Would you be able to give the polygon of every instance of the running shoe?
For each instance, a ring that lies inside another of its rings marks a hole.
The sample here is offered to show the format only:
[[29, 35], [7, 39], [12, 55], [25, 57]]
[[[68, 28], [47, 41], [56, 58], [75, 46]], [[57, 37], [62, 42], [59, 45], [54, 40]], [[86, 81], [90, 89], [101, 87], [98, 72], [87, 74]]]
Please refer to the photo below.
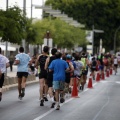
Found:
[[56, 110], [60, 110], [60, 106], [59, 104], [56, 108]]
[[22, 100], [22, 96], [20, 95], [19, 94], [18, 99]]
[[2, 92], [0, 92], [0, 102], [2, 99]]
[[22, 90], [21, 97], [24, 97], [25, 96], [25, 92], [23, 91]]
[[55, 103], [56, 102], [52, 103], [51, 108], [54, 108], [55, 104]]
[[40, 102], [40, 106], [44, 106], [44, 101], [43, 98]]
[[47, 101], [48, 101], [47, 97], [44, 97], [44, 100]]
[[66, 102], [65, 101], [65, 99], [64, 98], [60, 98], [60, 103]]

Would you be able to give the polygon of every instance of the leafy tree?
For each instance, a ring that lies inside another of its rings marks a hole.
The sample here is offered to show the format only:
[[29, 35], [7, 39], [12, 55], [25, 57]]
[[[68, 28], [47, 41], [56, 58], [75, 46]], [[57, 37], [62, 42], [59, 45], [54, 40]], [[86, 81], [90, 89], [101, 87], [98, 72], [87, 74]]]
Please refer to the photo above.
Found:
[[[116, 29], [120, 26], [119, 24], [120, 18], [120, 0], [115, 0], [117, 1], [111, 0], [47, 0], [46, 4], [52, 4], [53, 8], [58, 9], [59, 9], [75, 19], [79, 22], [84, 24], [86, 25], [86, 29], [92, 29], [93, 24], [95, 27], [95, 29], [99, 29], [104, 30], [104, 34], [95, 34], [95, 46], [97, 45], [98, 47], [99, 43], [99, 39], [102, 38], [103, 40], [103, 47], [104, 47], [108, 50], [113, 49], [113, 42]], [[118, 38], [116, 43], [118, 43], [119, 39]]]
[[5, 11], [1, 10], [0, 13], [1, 16], [0, 21], [0, 26], [1, 30], [0, 34], [2, 38], [2, 41], [7, 41], [12, 43], [16, 43], [20, 44], [22, 39], [25, 37], [25, 30], [26, 22], [26, 18], [24, 14], [22, 14], [22, 10], [20, 9], [16, 6], [15, 6], [11, 8], [9, 8]]
[[35, 22], [33, 25], [37, 32], [36, 39], [36, 40], [38, 44], [42, 44], [43, 43], [43, 39], [46, 33], [46, 31], [50, 31], [51, 36], [53, 40], [54, 45], [57, 44], [59, 48], [60, 47], [62, 46], [63, 47], [71, 48], [75, 45], [73, 44], [79, 44], [84, 43], [84, 44], [86, 43], [85, 38], [85, 31], [80, 29], [81, 28], [76, 28], [72, 26], [68, 25], [68, 24], [61, 20], [56, 18], [57, 19], [52, 19], [50, 20], [46, 18], [47, 19], [44, 19], [40, 21]]

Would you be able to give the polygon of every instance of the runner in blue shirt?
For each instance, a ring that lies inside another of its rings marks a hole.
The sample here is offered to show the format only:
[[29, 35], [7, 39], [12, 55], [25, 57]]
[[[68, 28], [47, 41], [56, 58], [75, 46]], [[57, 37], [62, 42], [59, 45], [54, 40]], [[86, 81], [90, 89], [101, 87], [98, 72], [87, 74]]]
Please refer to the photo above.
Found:
[[[60, 52], [56, 52], [55, 57], [56, 55], [56, 60], [53, 60], [50, 65], [49, 67], [49, 71], [53, 71], [53, 87], [55, 90], [55, 95], [57, 108], [55, 109], [58, 110], [60, 109], [59, 101], [59, 97], [60, 91], [63, 91], [64, 90], [65, 80], [65, 72], [68, 71], [69, 71], [69, 67], [66, 61], [62, 60], [61, 58], [62, 54]], [[51, 104], [53, 105], [53, 109], [55, 104], [55, 103]]]
[[20, 53], [15, 56], [16, 59], [15, 60], [14, 64], [17, 65], [17, 70], [18, 84], [18, 88], [19, 96], [18, 97], [21, 101], [22, 97], [26, 96], [25, 95], [25, 92], [26, 80], [28, 76], [28, 65], [31, 64], [31, 59], [29, 55], [25, 53], [24, 52], [24, 48], [22, 47], [20, 47], [19, 50]]

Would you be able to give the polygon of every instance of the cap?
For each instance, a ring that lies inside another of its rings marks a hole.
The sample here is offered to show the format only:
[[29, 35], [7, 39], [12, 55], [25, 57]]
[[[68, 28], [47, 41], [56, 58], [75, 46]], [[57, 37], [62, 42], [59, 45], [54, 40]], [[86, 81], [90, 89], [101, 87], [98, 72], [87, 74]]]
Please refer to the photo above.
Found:
[[68, 55], [67, 53], [66, 58], [70, 58], [69, 59], [73, 57], [69, 54]]

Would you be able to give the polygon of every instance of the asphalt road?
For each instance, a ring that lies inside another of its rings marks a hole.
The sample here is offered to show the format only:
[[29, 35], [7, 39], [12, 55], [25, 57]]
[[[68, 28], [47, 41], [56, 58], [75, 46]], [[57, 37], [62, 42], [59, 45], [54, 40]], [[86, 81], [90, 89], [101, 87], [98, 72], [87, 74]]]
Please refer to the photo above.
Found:
[[93, 81], [93, 89], [88, 89], [86, 83], [86, 87], [84, 91], [80, 91], [79, 94], [79, 98], [73, 98], [70, 96], [66, 98], [66, 102], [62, 104], [61, 103], [61, 107], [59, 111], [50, 108], [51, 104], [51, 101], [45, 102], [45, 106], [41, 107], [42, 106], [39, 106], [40, 101], [39, 100], [39, 85], [37, 84], [27, 85], [26, 88], [26, 94], [23, 100], [21, 102], [18, 98], [18, 95], [17, 88], [15, 88], [9, 91], [4, 92], [3, 95], [3, 99], [0, 103], [0, 120], [120, 120], [120, 70], [119, 68], [117, 75], [113, 75], [106, 79], [99, 82]]

